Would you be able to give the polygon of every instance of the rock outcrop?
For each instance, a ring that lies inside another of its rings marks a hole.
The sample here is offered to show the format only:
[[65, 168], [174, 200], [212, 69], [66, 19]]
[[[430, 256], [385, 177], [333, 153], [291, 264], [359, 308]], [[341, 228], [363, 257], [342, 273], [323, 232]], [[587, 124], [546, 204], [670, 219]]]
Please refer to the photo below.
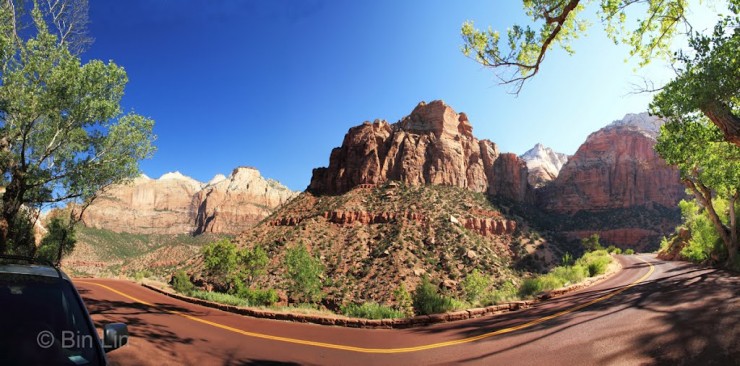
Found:
[[112, 231], [147, 234], [197, 234], [207, 232], [215, 233], [238, 234], [270, 214], [271, 210], [292, 198], [296, 194], [278, 183], [261, 177], [258, 171], [252, 168], [236, 168], [229, 177], [218, 175], [206, 185], [178, 172], [164, 174], [160, 179], [152, 179], [144, 175], [134, 179], [131, 183], [113, 186], [104, 191], [85, 212], [82, 221], [88, 227], [107, 229]]
[[639, 245], [646, 248], [657, 245], [657, 243], [645, 244], [655, 241], [679, 223], [674, 221], [677, 216], [669, 213], [676, 210], [676, 205], [686, 194], [676, 169], [667, 165], [653, 149], [662, 120], [643, 114], [629, 114], [622, 120], [617, 121], [591, 134], [564, 166], [556, 179], [538, 191], [538, 199], [541, 206], [548, 211], [570, 215], [580, 214], [594, 218], [598, 215], [584, 215], [582, 213], [598, 213], [606, 222], [594, 224], [601, 227], [578, 227], [577, 223], [566, 230], [579, 236], [587, 236], [595, 230], [608, 242], [626, 247]]
[[543, 186], [556, 178], [562, 168], [568, 160], [568, 155], [555, 152], [550, 148], [539, 143], [519, 157], [525, 161], [528, 169], [528, 176], [529, 182], [533, 187], [538, 188]]
[[441, 101], [421, 102], [410, 115], [393, 124], [380, 120], [351, 128], [345, 136], [342, 146], [332, 150], [328, 167], [314, 169], [309, 191], [318, 194], [340, 195], [358, 186], [379, 184], [389, 181], [398, 181], [414, 186], [431, 184], [461, 187], [477, 192], [486, 192], [516, 201], [524, 201], [533, 198], [528, 182], [526, 164], [514, 154], [500, 154], [496, 145], [490, 141], [476, 139], [472, 133], [472, 127], [464, 113], [458, 113]]
[[276, 208], [294, 197], [296, 193], [291, 191], [274, 180], [264, 179], [256, 169], [250, 168], [236, 168], [229, 177], [217, 176], [204, 188], [196, 193], [193, 200], [198, 206], [195, 233], [227, 233], [238, 234], [252, 226], [267, 216]]
[[674, 207], [685, 194], [677, 169], [669, 166], [654, 150], [660, 119], [643, 114], [628, 114], [623, 120], [617, 121], [589, 136], [586, 141], [562, 169], [558, 177], [543, 192], [543, 202], [546, 209], [559, 212], [572, 213], [582, 210], [601, 210], [639, 206], [649, 204], [657, 204], [667, 207]]

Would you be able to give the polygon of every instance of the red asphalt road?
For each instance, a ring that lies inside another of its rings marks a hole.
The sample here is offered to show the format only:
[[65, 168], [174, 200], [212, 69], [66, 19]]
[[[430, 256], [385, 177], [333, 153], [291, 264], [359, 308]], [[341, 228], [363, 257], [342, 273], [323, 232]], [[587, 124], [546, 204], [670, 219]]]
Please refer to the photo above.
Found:
[[[642, 255], [644, 262], [636, 256], [619, 256], [624, 269], [606, 281], [578, 292], [544, 302], [530, 309], [488, 317], [402, 330], [377, 330], [336, 327], [251, 318], [179, 301], [126, 281], [97, 279], [79, 279], [75, 282], [97, 326], [114, 321], [127, 323], [131, 334], [129, 345], [108, 355], [111, 363], [119, 365], [267, 365], [298, 364], [333, 365], [428, 365], [438, 364], [523, 365], [740, 365], [740, 277], [724, 271], [702, 268], [683, 262], [663, 262], [650, 255]], [[614, 295], [587, 306], [525, 328], [495, 335], [468, 339], [534, 321], [610, 295]], [[429, 349], [387, 354], [385, 350], [430, 345]], [[371, 353], [340, 349], [345, 346], [376, 349]], [[438, 343], [465, 340], [446, 346]], [[306, 345], [304, 341], [319, 342], [319, 345]]]

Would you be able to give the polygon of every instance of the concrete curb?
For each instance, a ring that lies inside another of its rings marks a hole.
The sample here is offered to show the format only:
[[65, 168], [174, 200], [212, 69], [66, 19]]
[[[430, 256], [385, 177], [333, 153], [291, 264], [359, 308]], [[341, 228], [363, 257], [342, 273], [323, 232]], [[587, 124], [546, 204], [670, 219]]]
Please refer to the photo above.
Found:
[[145, 288], [179, 300], [232, 313], [259, 318], [337, 326], [357, 328], [384, 329], [401, 329], [476, 318], [529, 308], [534, 304], [555, 297], [570, 293], [602, 282], [622, 270], [621, 264], [615, 260], [616, 265], [614, 269], [602, 275], [590, 278], [580, 283], [538, 295], [535, 300], [527, 300], [517, 301], [484, 307], [430, 315], [423, 315], [410, 318], [382, 319], [366, 319], [345, 317], [341, 315], [331, 316], [312, 314], [304, 314], [281, 312], [222, 304], [183, 295], [147, 284], [140, 284]]

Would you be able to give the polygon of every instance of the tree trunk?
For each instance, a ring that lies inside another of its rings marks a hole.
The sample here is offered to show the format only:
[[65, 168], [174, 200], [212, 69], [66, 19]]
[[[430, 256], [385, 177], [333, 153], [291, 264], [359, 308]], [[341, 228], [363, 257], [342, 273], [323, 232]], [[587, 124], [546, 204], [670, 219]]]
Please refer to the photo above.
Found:
[[702, 113], [706, 115], [723, 133], [726, 140], [740, 147], [740, 118], [734, 115], [730, 107], [721, 101], [713, 100], [704, 105], [701, 109]]
[[730, 256], [734, 258], [734, 254], [729, 252], [735, 250], [730, 231], [722, 222], [719, 216], [713, 206], [711, 191], [700, 183], [698, 185], [689, 179], [683, 179], [684, 183], [690, 188], [699, 202], [703, 205], [709, 216], [710, 220], [713, 224], [717, 232], [720, 236]]
[[738, 249], [738, 234], [736, 216], [735, 209], [735, 205], [740, 195], [740, 192], [736, 192], [734, 195], [730, 196], [729, 205], [730, 240], [731, 244], [728, 248], [728, 266], [734, 264]]

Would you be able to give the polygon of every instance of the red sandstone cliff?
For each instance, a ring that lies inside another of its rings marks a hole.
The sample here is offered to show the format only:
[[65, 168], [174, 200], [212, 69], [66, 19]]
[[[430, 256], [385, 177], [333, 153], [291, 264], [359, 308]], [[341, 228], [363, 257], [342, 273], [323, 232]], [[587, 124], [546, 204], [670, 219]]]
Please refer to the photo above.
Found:
[[490, 141], [476, 139], [472, 133], [472, 127], [464, 113], [458, 113], [441, 101], [434, 101], [427, 104], [422, 102], [408, 116], [393, 125], [385, 121], [366, 122], [349, 130], [341, 147], [333, 149], [328, 167], [315, 169], [308, 190], [318, 194], [341, 194], [361, 185], [374, 185], [394, 180], [414, 186], [430, 184], [456, 186], [478, 192], [486, 192], [519, 202], [529, 200], [532, 196], [527, 180], [527, 169], [525, 163], [514, 154], [500, 154], [496, 145]]
[[[580, 237], [599, 231], [607, 241], [625, 246], [633, 246], [637, 243], [646, 244], [646, 239], [654, 240], [672, 229], [678, 222], [655, 214], [660, 205], [667, 210], [675, 210], [677, 203], [686, 195], [677, 170], [667, 165], [654, 149], [661, 120], [644, 114], [629, 115], [590, 135], [565, 165], [556, 179], [538, 192], [540, 204], [546, 210], [570, 215], [580, 212], [606, 213], [620, 211], [621, 215], [612, 215], [609, 222], [604, 222], [601, 228], [571, 227], [570, 233]], [[643, 220], [619, 216], [628, 213], [632, 216], [645, 214]]]

